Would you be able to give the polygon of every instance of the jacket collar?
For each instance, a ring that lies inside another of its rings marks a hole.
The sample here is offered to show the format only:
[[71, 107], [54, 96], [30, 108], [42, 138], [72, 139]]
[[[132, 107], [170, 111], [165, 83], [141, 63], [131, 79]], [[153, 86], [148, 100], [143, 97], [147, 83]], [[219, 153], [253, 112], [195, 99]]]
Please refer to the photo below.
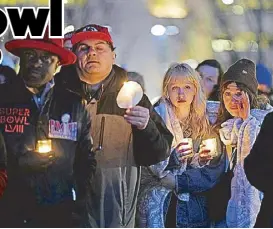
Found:
[[[57, 77], [61, 76], [62, 80], [61, 85], [70, 91], [79, 95], [84, 98], [88, 100], [90, 99], [90, 96], [86, 89], [86, 83], [80, 80], [76, 70], [76, 64], [63, 67]], [[114, 64], [111, 73], [107, 76], [105, 84], [103, 88], [103, 96], [112, 93], [118, 92], [122, 86], [124, 82], [128, 80], [127, 74], [125, 70], [121, 68]]]

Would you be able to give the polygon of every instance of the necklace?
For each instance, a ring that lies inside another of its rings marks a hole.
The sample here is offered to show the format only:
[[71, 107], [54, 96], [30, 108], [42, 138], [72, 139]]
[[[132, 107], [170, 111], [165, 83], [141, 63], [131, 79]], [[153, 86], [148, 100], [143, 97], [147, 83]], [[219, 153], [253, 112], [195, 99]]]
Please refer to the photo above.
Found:
[[192, 136], [192, 129], [189, 123], [189, 120], [187, 119], [183, 119], [185, 120], [181, 120], [179, 121], [183, 134], [184, 138], [188, 138]]

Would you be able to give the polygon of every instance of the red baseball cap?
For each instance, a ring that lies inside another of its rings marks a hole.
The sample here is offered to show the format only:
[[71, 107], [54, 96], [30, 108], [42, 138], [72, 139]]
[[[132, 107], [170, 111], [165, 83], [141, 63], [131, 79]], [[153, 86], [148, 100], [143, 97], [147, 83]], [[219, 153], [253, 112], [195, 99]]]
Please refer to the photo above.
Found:
[[108, 42], [112, 44], [113, 46], [113, 42], [110, 34], [107, 27], [104, 27], [99, 25], [93, 24], [89, 24], [77, 30], [73, 35], [71, 41], [73, 45], [74, 45], [80, 42], [81, 41], [91, 39], [103, 40]]
[[25, 39], [17, 39], [9, 41], [5, 43], [5, 47], [8, 51], [17, 56], [20, 57], [20, 50], [26, 48], [33, 49], [37, 49], [50, 52], [51, 53], [58, 56], [60, 59], [60, 64], [63, 65], [67, 65], [75, 63], [75, 62], [77, 58], [74, 53], [70, 51], [63, 48], [63, 39], [53, 39], [49, 38], [48, 30], [47, 30], [44, 35], [43, 39], [33, 39], [29, 38]]

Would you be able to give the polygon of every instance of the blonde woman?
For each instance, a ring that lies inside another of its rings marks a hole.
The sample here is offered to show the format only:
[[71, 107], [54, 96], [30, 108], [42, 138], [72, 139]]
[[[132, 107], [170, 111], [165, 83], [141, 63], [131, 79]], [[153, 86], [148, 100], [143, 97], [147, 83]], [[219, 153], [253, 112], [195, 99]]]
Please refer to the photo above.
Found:
[[[155, 104], [155, 109], [163, 119], [174, 137], [171, 156], [163, 162], [149, 167], [143, 168], [142, 175], [141, 188], [138, 201], [137, 216], [137, 226], [142, 227], [206, 227], [210, 226], [206, 203], [206, 198], [202, 193], [213, 187], [224, 170], [225, 164], [225, 158], [222, 153], [220, 143], [216, 135], [211, 133], [208, 121], [206, 115], [206, 99], [200, 84], [200, 78], [192, 68], [186, 64], [175, 64], [169, 68], [165, 75], [163, 83], [163, 95], [159, 101]], [[202, 141], [208, 138], [215, 138], [216, 142], [216, 147], [215, 154], [211, 155], [212, 152], [202, 145]], [[192, 146], [185, 142], [185, 138], [191, 138], [193, 143]]]

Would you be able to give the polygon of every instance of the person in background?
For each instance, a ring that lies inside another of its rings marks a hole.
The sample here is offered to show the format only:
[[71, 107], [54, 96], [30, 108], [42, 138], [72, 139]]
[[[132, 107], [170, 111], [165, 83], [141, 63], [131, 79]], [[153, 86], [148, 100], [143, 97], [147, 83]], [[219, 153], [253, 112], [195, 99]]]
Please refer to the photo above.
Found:
[[[137, 215], [137, 227], [157, 228], [168, 227], [210, 227], [210, 221], [208, 213], [207, 199], [203, 192], [210, 190], [217, 182], [225, 167], [225, 157], [221, 149], [221, 143], [219, 138], [210, 128], [206, 115], [206, 98], [202, 89], [200, 77], [188, 64], [174, 64], [168, 70], [165, 75], [163, 83], [163, 95], [159, 101], [154, 105], [156, 110], [163, 119], [174, 137], [171, 150], [171, 156], [162, 162], [142, 169], [141, 189], [138, 200]], [[210, 150], [206, 149], [202, 141], [209, 138], [215, 138], [215, 151], [212, 155]], [[193, 145], [184, 141], [190, 138], [193, 142]]]
[[[73, 47], [71, 40], [72, 36], [73, 35], [75, 31], [73, 31], [66, 33], [64, 36], [64, 40], [63, 44], [64, 48], [70, 51], [72, 51], [72, 47]], [[70, 77], [68, 74], [68, 76], [66, 75], [58, 75], [57, 73], [60, 71], [60, 67], [56, 70], [56, 75], [54, 79], [56, 84], [57, 85], [61, 84], [64, 79], [65, 81], [65, 78]], [[66, 65], [67, 66], [62, 66], [62, 68], [66, 68], [68, 66]], [[63, 80], [62, 78], [63, 76], [64, 78]]]
[[257, 64], [256, 67], [256, 72], [258, 83], [258, 93], [261, 95], [265, 95], [269, 100], [271, 105], [273, 105], [273, 100], [272, 83], [272, 75], [268, 68], [265, 65], [261, 64]]
[[200, 75], [202, 80], [202, 84], [207, 100], [214, 101], [219, 101], [219, 87], [223, 72], [222, 68], [220, 64], [217, 60], [213, 59], [207, 59], [202, 62], [197, 66], [196, 70]]
[[0, 47], [0, 48], [2, 52], [3, 58], [1, 63], [0, 64], [4, 66], [7, 66], [15, 70], [16, 68], [16, 60], [17, 58], [13, 56], [8, 52], [6, 50], [4, 47], [4, 42], [1, 42]]
[[64, 36], [64, 48], [70, 51], [72, 51], [72, 47], [73, 47], [71, 40], [72, 36], [73, 35], [75, 31], [73, 31], [66, 33]]
[[[16, 79], [13, 83], [5, 85], [0, 91], [0, 115], [1, 119], [0, 128], [4, 138], [7, 154], [7, 163], [8, 185], [0, 201], [0, 227], [74, 227], [89, 226], [88, 206], [90, 183], [95, 172], [96, 162], [92, 148], [92, 142], [89, 132], [91, 124], [90, 119], [80, 96], [70, 92], [65, 88], [56, 88], [54, 82], [54, 74], [59, 65], [73, 64], [76, 60], [76, 56], [71, 52], [63, 48], [63, 39], [49, 39], [47, 30], [43, 39], [21, 39], [8, 41], [5, 46], [8, 51], [20, 58], [20, 71]], [[73, 188], [76, 193], [76, 203], [73, 199]], [[0, 166], [0, 175], [2, 168]], [[0, 180], [1, 187], [2, 179]]]
[[83, 27], [76, 31], [72, 37], [73, 51], [77, 56], [77, 62], [73, 65], [61, 69], [59, 76], [63, 76], [60, 87], [68, 87], [70, 91], [81, 96], [90, 114], [92, 122], [91, 134], [94, 140], [94, 148], [96, 151], [96, 158], [98, 162], [95, 176], [90, 189], [91, 202], [90, 211], [90, 222], [92, 227], [134, 227], [137, 198], [139, 187], [141, 166], [151, 165], [166, 159], [170, 153], [170, 147], [173, 137], [158, 114], [154, 110], [147, 96], [144, 94], [141, 100], [137, 105], [127, 109], [120, 108], [117, 104], [117, 96], [124, 82], [128, 81], [127, 72], [123, 69], [114, 64], [116, 55], [114, 45], [110, 34], [107, 28], [99, 25], [91, 24]]
[[0, 65], [0, 86], [7, 84], [12, 84], [17, 78], [16, 72], [10, 67], [2, 65]]
[[217, 120], [218, 115], [220, 106], [220, 101], [212, 101], [208, 100], [206, 104], [206, 111], [208, 118], [209, 122], [211, 126], [215, 125], [215, 124]]
[[[229, 165], [233, 168], [233, 177], [231, 181], [231, 196], [227, 206], [226, 218], [222, 222], [218, 222], [223, 228], [224, 226], [238, 228], [244, 227], [248, 228], [254, 226], [261, 203], [261, 194], [256, 188], [251, 185], [246, 177], [244, 169], [244, 159], [249, 154], [252, 147], [260, 130], [260, 127], [266, 114], [272, 111], [272, 107], [261, 104], [269, 102], [258, 96], [258, 83], [256, 77], [256, 69], [255, 65], [251, 60], [245, 59], [241, 59], [232, 65], [223, 76], [220, 87], [220, 107], [219, 114], [216, 125], [218, 127], [221, 139], [226, 148], [231, 148], [232, 150], [227, 150], [230, 163]], [[259, 109], [266, 106], [267, 110]]]
[[128, 75], [128, 80], [130, 81], [134, 81], [141, 85], [143, 91], [145, 92], [145, 84], [143, 75], [140, 74], [136, 72], [129, 72], [127, 73]]

